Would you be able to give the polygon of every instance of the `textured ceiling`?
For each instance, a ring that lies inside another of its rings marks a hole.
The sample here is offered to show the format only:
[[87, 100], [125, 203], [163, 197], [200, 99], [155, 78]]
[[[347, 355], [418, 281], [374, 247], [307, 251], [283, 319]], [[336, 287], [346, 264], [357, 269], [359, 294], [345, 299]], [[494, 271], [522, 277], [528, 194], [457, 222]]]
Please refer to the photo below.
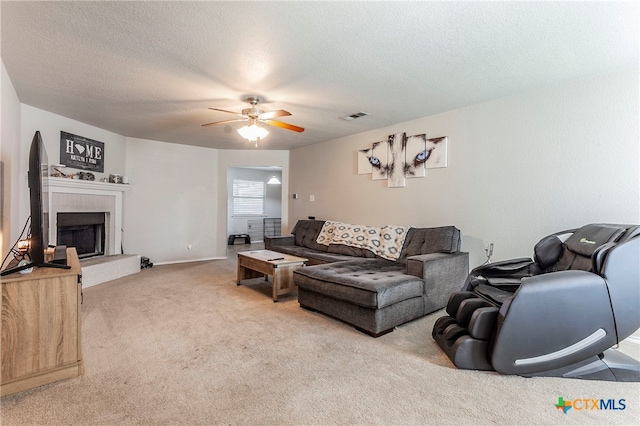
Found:
[[[202, 123], [236, 118], [230, 114], [208, 110], [209, 106], [237, 111], [250, 106], [242, 101], [248, 94], [264, 98], [263, 110], [286, 109], [293, 114], [280, 120], [307, 128], [302, 134], [269, 126], [271, 134], [260, 143], [261, 149], [291, 149], [556, 84], [638, 64], [638, 2], [626, 2], [181, 2], [86, 1], [82, 2], [1, 2], [1, 57], [21, 102], [129, 137], [227, 149], [253, 149], [253, 145], [241, 139], [235, 130], [241, 123], [201, 128]], [[339, 118], [361, 111], [371, 114], [347, 123]]]

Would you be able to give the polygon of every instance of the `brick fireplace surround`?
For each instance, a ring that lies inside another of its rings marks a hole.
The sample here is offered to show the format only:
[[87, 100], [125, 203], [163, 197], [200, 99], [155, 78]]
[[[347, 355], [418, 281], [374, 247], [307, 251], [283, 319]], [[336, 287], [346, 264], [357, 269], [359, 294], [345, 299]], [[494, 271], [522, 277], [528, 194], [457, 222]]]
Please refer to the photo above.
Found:
[[82, 261], [83, 285], [86, 287], [140, 271], [140, 255], [121, 255], [122, 239], [121, 231], [122, 227], [123, 193], [132, 189], [129, 185], [50, 177], [44, 181], [44, 192], [48, 193], [49, 213], [49, 244], [53, 245], [57, 244], [57, 213], [82, 212], [106, 212], [105, 223], [105, 255], [88, 259]]

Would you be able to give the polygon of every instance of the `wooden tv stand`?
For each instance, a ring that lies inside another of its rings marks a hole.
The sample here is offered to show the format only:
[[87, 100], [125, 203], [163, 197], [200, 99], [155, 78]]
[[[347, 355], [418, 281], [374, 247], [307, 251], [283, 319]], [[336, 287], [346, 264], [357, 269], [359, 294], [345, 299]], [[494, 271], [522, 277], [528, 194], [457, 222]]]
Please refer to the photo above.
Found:
[[83, 373], [81, 350], [81, 269], [75, 248], [67, 248], [67, 262], [71, 269], [34, 268], [33, 272], [27, 274], [15, 273], [1, 278], [2, 302], [0, 312], [2, 324], [1, 334], [0, 395], [4, 396], [64, 379], [76, 377]]

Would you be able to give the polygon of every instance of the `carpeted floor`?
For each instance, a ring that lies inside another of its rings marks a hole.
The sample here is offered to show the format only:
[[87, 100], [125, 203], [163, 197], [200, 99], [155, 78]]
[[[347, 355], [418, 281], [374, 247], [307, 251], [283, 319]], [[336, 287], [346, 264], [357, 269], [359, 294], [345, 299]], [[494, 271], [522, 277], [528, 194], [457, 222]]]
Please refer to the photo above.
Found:
[[[152, 267], [137, 274], [85, 289], [82, 309], [84, 376], [1, 398], [1, 420], [3, 425], [34, 424], [50, 425], [145, 424], [189, 425], [216, 424], [280, 425], [285, 424], [459, 424], [608, 424], [635, 424], [640, 415], [640, 384], [618, 383], [550, 378], [526, 378], [455, 369], [430, 336], [432, 325], [441, 312], [413, 321], [376, 340], [336, 320], [299, 308], [295, 294], [282, 297], [277, 304], [270, 299], [270, 285], [260, 278], [238, 287], [235, 283], [235, 257], [226, 260]], [[625, 410], [571, 410], [566, 414], [554, 407], [559, 399], [625, 399]], [[624, 350], [638, 356], [639, 345], [622, 343]]]

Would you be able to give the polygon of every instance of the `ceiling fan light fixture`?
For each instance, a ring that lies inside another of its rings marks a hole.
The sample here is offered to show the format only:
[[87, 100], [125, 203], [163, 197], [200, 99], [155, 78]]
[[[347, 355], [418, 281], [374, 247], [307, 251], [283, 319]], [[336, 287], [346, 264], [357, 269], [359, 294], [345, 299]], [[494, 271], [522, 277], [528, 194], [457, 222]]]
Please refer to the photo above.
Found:
[[258, 122], [266, 125], [273, 126], [288, 130], [294, 131], [299, 133], [304, 131], [304, 128], [273, 119], [273, 118], [289, 116], [292, 114], [285, 110], [264, 111], [256, 107], [260, 99], [256, 96], [252, 96], [245, 99], [245, 101], [251, 104], [251, 108], [243, 109], [240, 113], [218, 108], [209, 108], [209, 109], [236, 115], [239, 118], [202, 124], [202, 126], [211, 126], [242, 121], [248, 121], [248, 124], [237, 130], [242, 137], [258, 145], [258, 139], [262, 139], [270, 133], [262, 127], [258, 126]]
[[254, 142], [258, 139], [262, 139], [270, 133], [262, 127], [260, 127], [255, 123], [248, 126], [244, 126], [236, 131], [244, 138], [250, 141]]

